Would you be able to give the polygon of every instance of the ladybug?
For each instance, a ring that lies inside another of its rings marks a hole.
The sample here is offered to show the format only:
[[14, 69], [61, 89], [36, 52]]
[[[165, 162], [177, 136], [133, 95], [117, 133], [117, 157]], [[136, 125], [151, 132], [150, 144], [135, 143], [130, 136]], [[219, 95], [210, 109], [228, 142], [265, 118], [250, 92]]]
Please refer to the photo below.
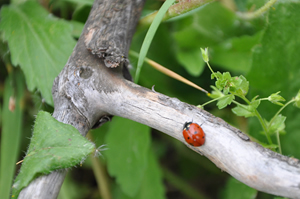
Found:
[[205, 135], [203, 130], [198, 124], [190, 122], [186, 122], [184, 125], [183, 130], [183, 135], [185, 139], [186, 142], [191, 145], [196, 147], [201, 146], [204, 144], [205, 140]]

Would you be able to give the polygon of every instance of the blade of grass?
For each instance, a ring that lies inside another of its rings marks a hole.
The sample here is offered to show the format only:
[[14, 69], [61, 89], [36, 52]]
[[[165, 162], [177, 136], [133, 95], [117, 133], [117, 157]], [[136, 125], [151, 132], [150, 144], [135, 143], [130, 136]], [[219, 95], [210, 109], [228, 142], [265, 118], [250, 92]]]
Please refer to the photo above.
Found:
[[16, 167], [16, 163], [19, 152], [20, 143], [22, 130], [22, 125], [23, 111], [22, 102], [24, 95], [24, 80], [20, 72], [13, 71], [9, 75], [5, 82], [5, 85], [3, 98], [4, 98], [2, 114], [2, 123], [1, 146], [1, 152], [0, 179], [0, 198], [5, 199], [10, 198], [10, 193], [14, 175]]
[[[174, 72], [168, 69], [154, 61], [146, 57], [144, 58], [145, 62], [146, 62], [151, 66], [157, 70], [163, 73], [164, 74], [184, 83], [197, 89], [209, 95], [209, 94], [206, 90], [202, 88], [190, 81], [181, 76]], [[130, 51], [129, 54], [135, 57], [139, 57], [138, 53], [134, 52], [135, 51]]]
[[175, 1], [176, 0], [166, 0], [158, 12], [153, 21], [146, 35], [141, 48], [139, 55], [137, 68], [135, 78], [135, 83], [137, 83], [138, 82], [141, 69], [143, 63], [149, 48], [153, 38], [156, 32], [159, 25], [168, 9]]

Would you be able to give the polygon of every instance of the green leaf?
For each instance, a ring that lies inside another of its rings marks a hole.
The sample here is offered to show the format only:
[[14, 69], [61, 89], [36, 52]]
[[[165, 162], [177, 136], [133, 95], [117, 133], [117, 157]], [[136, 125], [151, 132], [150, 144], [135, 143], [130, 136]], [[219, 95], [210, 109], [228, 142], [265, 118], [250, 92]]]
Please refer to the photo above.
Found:
[[[299, 124], [300, 118], [300, 114], [294, 114], [293, 120], [288, 118], [286, 122], [286, 127], [285, 131], [287, 132], [285, 135], [280, 137], [280, 140], [282, 147], [283, 154], [291, 154], [297, 158], [300, 158], [300, 147], [299, 143], [300, 137], [299, 129], [297, 132], [297, 128], [299, 128]], [[296, 112], [297, 111], [293, 112], [296, 113]]]
[[94, 2], [94, 0], [61, 0], [63, 1], [76, 3], [85, 5], [92, 6]]
[[200, 53], [199, 49], [194, 49], [196, 50], [180, 50], [176, 53], [176, 57], [180, 64], [182, 64], [187, 71], [188, 71], [190, 75], [197, 76], [199, 76], [202, 72], [204, 69], [204, 62], [200, 55]]
[[218, 73], [211, 74], [211, 78], [217, 77], [217, 81], [215, 83], [216, 87], [224, 93], [225, 95], [229, 93], [236, 95], [240, 97], [246, 97], [244, 96], [248, 93], [249, 87], [249, 83], [244, 76], [240, 75], [239, 77], [231, 77], [231, 74], [228, 72], [224, 72], [222, 75], [220, 72], [216, 72]]
[[[215, 74], [218, 78], [216, 82], [215, 83], [216, 87], [220, 90], [224, 90], [223, 91], [224, 94], [228, 94], [230, 90], [230, 86], [231, 76], [229, 72], [224, 72], [222, 75], [220, 72], [216, 72]], [[213, 73], [212, 75], [214, 75]]]
[[208, 48], [203, 49], [202, 47], [201, 50], [203, 61], [207, 63], [208, 62], [209, 62]]
[[210, 87], [213, 89], [213, 90], [209, 96], [210, 97], [214, 99], [219, 98], [225, 95], [219, 90], [215, 87], [213, 86]]
[[2, 31], [4, 39], [8, 42], [11, 55], [12, 64], [15, 66], [19, 65], [24, 72], [27, 84], [29, 90], [32, 91], [36, 88], [41, 92], [47, 103], [53, 105], [51, 90], [54, 79], [62, 69], [66, 63], [75, 45], [75, 40], [71, 37], [72, 27], [63, 20], [59, 20], [51, 15], [40, 5], [36, 2], [32, 1], [28, 1], [23, 4], [17, 5], [12, 4], [8, 6], [3, 6], [1, 10], [1, 15], [0, 30]]
[[177, 45], [181, 48], [186, 49], [204, 47], [211, 46], [215, 45], [227, 38], [231, 37], [237, 28], [236, 24], [236, 15], [218, 2], [213, 2], [201, 8], [197, 12], [190, 16], [184, 18], [177, 21], [175, 28], [175, 31], [173, 35]]
[[273, 134], [277, 132], [283, 132], [285, 128], [285, 123], [286, 117], [281, 115], [280, 113], [279, 115], [278, 115], [273, 119], [271, 120], [273, 120], [271, 124], [269, 123], [268, 122], [269, 132], [267, 133], [272, 134]]
[[226, 184], [226, 186], [222, 195], [225, 195], [221, 198], [224, 199], [232, 199], [236, 198], [248, 199], [252, 199], [256, 198], [257, 192], [258, 191], [246, 185], [231, 177], [230, 177]]
[[235, 90], [236, 95], [241, 96], [246, 96], [248, 92], [249, 88], [249, 83], [246, 78], [242, 75], [238, 76], [240, 77], [234, 77], [236, 78], [238, 82], [235, 86], [236, 86], [236, 92]]
[[139, 56], [136, 73], [135, 78], [135, 82], [137, 83], [138, 81], [142, 65], [146, 56], [151, 43], [154, 36], [156, 32], [158, 27], [162, 20], [169, 7], [176, 1], [174, 0], [166, 0], [162, 6], [159, 10], [154, 19], [146, 35], [144, 40], [140, 51]]
[[223, 78], [223, 74], [218, 71], [216, 72], [211, 74], [211, 79], [212, 79], [216, 78], [217, 80]]
[[239, 77], [234, 77], [230, 78], [230, 79], [227, 84], [229, 85], [229, 89], [232, 94], [242, 97], [246, 97], [244, 96], [248, 93], [249, 87], [249, 83], [244, 76], [240, 75]]
[[23, 113], [24, 109], [22, 100], [24, 100], [24, 92], [25, 88], [24, 83], [24, 79], [23, 75], [19, 72], [13, 71], [8, 77], [5, 82], [5, 85], [3, 97], [3, 110], [2, 114], [3, 122], [2, 120], [1, 139], [1, 152], [0, 179], [0, 198], [4, 199], [9, 198], [14, 175], [15, 173], [17, 158], [18, 157], [22, 132], [22, 127]]
[[295, 102], [294, 105], [299, 108], [300, 108], [300, 90], [299, 90], [295, 98]]
[[148, 163], [143, 180], [141, 186], [139, 193], [137, 196], [138, 199], [140, 198], [145, 199], [161, 199], [165, 198], [165, 193], [162, 174], [158, 162], [152, 150], [149, 150], [149, 152], [147, 156], [148, 158]]
[[260, 100], [254, 100], [256, 101], [252, 101], [250, 105], [248, 105], [238, 104], [234, 109], [233, 107], [232, 112], [239, 116], [250, 117], [254, 116], [255, 115], [255, 111], [260, 104]]
[[73, 28], [72, 29], [72, 36], [76, 38], [79, 38], [82, 32], [84, 27], [84, 23], [82, 23], [77, 21], [71, 20], [73, 21], [68, 21], [69, 24], [71, 24]]
[[247, 73], [250, 69], [251, 67], [252, 49], [259, 41], [261, 37], [262, 33], [262, 31], [251, 36], [247, 35], [246, 35], [239, 37], [234, 37], [227, 40], [226, 40], [218, 45], [211, 47], [212, 56], [211, 61], [212, 64], [217, 65], [224, 68], [224, 69], [232, 71], [236, 73]]
[[150, 133], [149, 135], [150, 128], [146, 126], [136, 122], [126, 119], [118, 117], [114, 117], [114, 118], [109, 129], [109, 131], [106, 137], [106, 142], [109, 149], [104, 153], [107, 158], [108, 170], [110, 175], [116, 177], [118, 185], [119, 184], [123, 192], [132, 197], [136, 195], [141, 186], [143, 179], [147, 166], [148, 161], [147, 155], [149, 151], [150, 139]]
[[268, 100], [274, 104], [276, 104], [282, 106], [283, 106], [283, 104], [279, 102], [281, 101], [285, 101], [285, 99], [281, 96], [279, 95], [280, 91], [277, 92], [272, 94], [268, 97]]
[[300, 4], [292, 1], [282, 1], [277, 3], [275, 9], [270, 9], [268, 24], [261, 40], [260, 45], [253, 49], [253, 56], [252, 69], [248, 75], [247, 79], [251, 82], [251, 87], [256, 90], [259, 89], [266, 89], [263, 91], [273, 92], [282, 91], [283, 96], [288, 96], [292, 97], [293, 93], [298, 92], [300, 83], [299, 75], [300, 75], [299, 67], [300, 61], [297, 51], [300, 45], [300, 41], [297, 39], [300, 31], [299, 12], [297, 12], [300, 8]]
[[[248, 81], [251, 82], [251, 95], [269, 96], [271, 93], [275, 93], [281, 91], [280, 95], [285, 96], [285, 99], [292, 99], [299, 90], [300, 80], [300, 72], [299, 68], [300, 64], [299, 50], [300, 42], [299, 38], [300, 28], [300, 6], [299, 1], [293, 1], [288, 0], [284, 1], [278, 1], [274, 6], [275, 9], [270, 9], [268, 16], [267, 25], [259, 46], [255, 47], [253, 51], [253, 58], [251, 70], [247, 76]], [[300, 157], [299, 135], [300, 123], [300, 111], [293, 106], [288, 106], [284, 113], [287, 118], [286, 123], [286, 134], [280, 138], [283, 154], [293, 156], [299, 159]], [[278, 111], [278, 107], [270, 103], [268, 103], [260, 107], [260, 114], [267, 118], [271, 118]], [[251, 131], [258, 124], [253, 122], [253, 126], [249, 127]]]
[[164, 185], [163, 181], [162, 172], [159, 166], [158, 160], [156, 158], [152, 150], [149, 150], [147, 155], [146, 155], [148, 160], [146, 161], [148, 162], [143, 179], [142, 179], [140, 188], [138, 192], [135, 196], [131, 197], [130, 197], [123, 192], [119, 187], [116, 187], [113, 191], [114, 195], [112, 196], [113, 198], [124, 199], [164, 199], [165, 197]]
[[231, 104], [235, 97], [233, 96], [235, 95], [230, 94], [228, 95], [226, 95], [219, 100], [217, 104], [218, 108], [221, 109], [225, 108], [226, 106]]
[[254, 112], [253, 111], [249, 111], [248, 108], [248, 106], [244, 105], [239, 105], [235, 107], [232, 110], [232, 112], [238, 116], [250, 117], [254, 116]]
[[261, 101], [259, 99], [257, 100], [252, 100], [250, 104], [250, 105], [252, 108], [253, 109], [257, 109], [260, 104]]
[[89, 141], [79, 133], [77, 129], [70, 125], [59, 122], [50, 115], [50, 113], [42, 111], [38, 113], [35, 123], [33, 133], [30, 144], [19, 173], [13, 185], [13, 197], [17, 198], [17, 197], [21, 190], [25, 187], [35, 178], [43, 174], [48, 174], [55, 170], [67, 168], [74, 166], [85, 160], [88, 155], [95, 151], [95, 145]]

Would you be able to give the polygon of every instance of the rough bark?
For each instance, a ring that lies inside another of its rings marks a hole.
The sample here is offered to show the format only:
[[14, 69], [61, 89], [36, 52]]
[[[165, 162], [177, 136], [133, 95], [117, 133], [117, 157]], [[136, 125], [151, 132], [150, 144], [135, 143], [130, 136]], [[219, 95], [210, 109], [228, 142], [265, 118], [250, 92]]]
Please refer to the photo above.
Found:
[[[300, 164], [299, 160], [280, 155], [269, 150], [250, 140], [248, 136], [244, 134], [239, 130], [229, 125], [222, 120], [199, 108], [182, 102], [176, 98], [172, 98], [135, 84], [125, 78], [122, 71], [126, 64], [126, 57], [137, 18], [135, 14], [140, 13], [142, 1], [128, 1], [132, 7], [136, 12], [132, 11], [126, 26], [114, 27], [117, 29], [121, 27], [126, 29], [126, 33], [122, 36], [114, 33], [119, 32], [108, 25], [105, 15], [98, 18], [98, 13], [101, 13], [102, 5], [112, 1], [96, 1], [84, 30], [71, 57], [63, 70], [53, 83], [53, 95], [55, 106], [54, 117], [60, 121], [73, 125], [84, 135], [94, 126], [104, 122], [113, 115], [124, 117], [147, 125], [171, 136], [186, 144], [182, 134], [182, 129], [185, 122], [193, 121], [201, 125], [206, 135], [206, 143], [200, 147], [186, 146], [207, 157], [221, 169], [247, 185], [261, 191], [291, 198], [300, 198]], [[20, 198], [56, 198], [66, 171], [58, 171], [37, 179], [21, 192]], [[109, 32], [102, 28], [107, 27], [109, 31], [115, 34], [114, 40], [102, 43], [100, 38], [103, 34], [105, 40], [110, 37]], [[34, 192], [42, 194], [34, 197]], [[123, 9], [116, 8], [117, 12]], [[105, 49], [116, 49], [111, 51]], [[112, 18], [118, 15], [114, 14]], [[118, 5], [113, 3], [110, 5]]]

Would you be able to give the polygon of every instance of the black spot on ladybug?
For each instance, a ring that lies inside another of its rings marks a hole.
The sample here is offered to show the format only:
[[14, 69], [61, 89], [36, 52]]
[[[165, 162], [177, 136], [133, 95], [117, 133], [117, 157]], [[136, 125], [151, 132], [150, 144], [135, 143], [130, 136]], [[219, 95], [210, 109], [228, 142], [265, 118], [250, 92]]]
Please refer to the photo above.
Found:
[[190, 137], [187, 138], [190, 139]]

